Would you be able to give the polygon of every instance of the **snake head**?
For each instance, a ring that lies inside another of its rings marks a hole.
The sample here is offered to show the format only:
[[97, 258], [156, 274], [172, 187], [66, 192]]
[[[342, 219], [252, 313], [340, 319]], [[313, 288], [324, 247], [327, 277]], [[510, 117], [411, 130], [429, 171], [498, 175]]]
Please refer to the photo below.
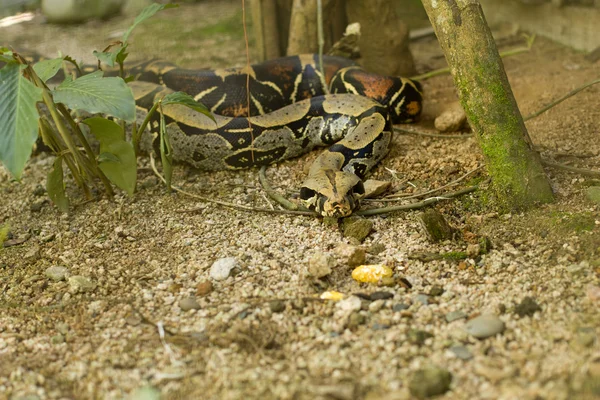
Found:
[[325, 217], [329, 217], [340, 218], [349, 216], [359, 205], [360, 200], [364, 197], [365, 192], [363, 183], [359, 177], [352, 173], [345, 171], [323, 170], [309, 176], [302, 186], [300, 193], [300, 198], [308, 208]]

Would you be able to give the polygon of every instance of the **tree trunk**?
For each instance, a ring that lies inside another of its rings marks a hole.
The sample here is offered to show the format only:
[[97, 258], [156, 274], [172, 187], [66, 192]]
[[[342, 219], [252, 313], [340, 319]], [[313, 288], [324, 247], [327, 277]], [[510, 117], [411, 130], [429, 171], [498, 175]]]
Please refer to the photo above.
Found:
[[359, 62], [366, 70], [383, 75], [406, 76], [414, 75], [415, 71], [413, 58], [408, 46], [409, 42], [409, 28], [396, 13], [391, 0], [346, 0], [346, 12], [349, 23], [359, 22], [361, 26], [361, 36], [358, 43], [361, 56]]
[[478, 0], [421, 0], [424, 6], [446, 57], [463, 107], [473, 130], [477, 136], [486, 161], [488, 171], [492, 179], [492, 186], [501, 207], [506, 210], [516, 210], [526, 208], [537, 203], [545, 203], [553, 201], [553, 194], [537, 153], [532, 148], [532, 144], [515, 100], [500, 57]]
[[[288, 46], [286, 53], [292, 55], [306, 53], [318, 53], [318, 47], [317, 0], [293, 0], [289, 28]], [[324, 48], [325, 52], [335, 41], [342, 37], [346, 25], [346, 21], [343, 4], [345, 0], [322, 0]]]
[[277, 19], [277, 9], [276, 0], [252, 0], [251, 4], [252, 16], [254, 31], [258, 53], [259, 61], [276, 58], [281, 56], [280, 45], [279, 40], [280, 36], [278, 31], [279, 27]]

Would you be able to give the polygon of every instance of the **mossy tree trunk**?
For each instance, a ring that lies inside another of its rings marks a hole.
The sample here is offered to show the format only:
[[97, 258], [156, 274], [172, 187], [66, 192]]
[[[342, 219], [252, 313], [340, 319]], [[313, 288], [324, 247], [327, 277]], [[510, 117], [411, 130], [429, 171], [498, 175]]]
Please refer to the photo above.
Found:
[[421, 0], [433, 26], [450, 68], [461, 102], [473, 130], [477, 136], [486, 160], [487, 168], [492, 180], [492, 186], [501, 207], [506, 210], [524, 209], [534, 204], [550, 202], [554, 199], [550, 185], [540, 162], [539, 155], [535, 152], [515, 100], [494, 41], [478, 0]]

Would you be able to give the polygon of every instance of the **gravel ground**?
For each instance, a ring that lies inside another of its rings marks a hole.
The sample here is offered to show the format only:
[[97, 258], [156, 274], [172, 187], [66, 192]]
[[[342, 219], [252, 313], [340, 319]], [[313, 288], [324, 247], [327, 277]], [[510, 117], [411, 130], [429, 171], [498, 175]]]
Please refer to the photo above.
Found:
[[[441, 393], [440, 399], [600, 399], [600, 312], [600, 203], [586, 198], [600, 180], [548, 169], [558, 201], [525, 213], [501, 215], [481, 205], [481, 191], [435, 206], [456, 230], [455, 239], [431, 244], [418, 221], [419, 210], [367, 218], [373, 228], [364, 241], [344, 236], [342, 228], [314, 218], [237, 211], [166, 192], [142, 158], [137, 194], [84, 203], [72, 186], [68, 187], [76, 205], [66, 216], [52, 206], [42, 188], [53, 157], [43, 154], [32, 159], [19, 183], [0, 170], [0, 226], [9, 225], [12, 243], [23, 242], [0, 251], [0, 399], [148, 399], [160, 392], [163, 399], [407, 399]], [[141, 59], [155, 47], [163, 57], [173, 54], [182, 65], [219, 67], [244, 63], [244, 44], [238, 30], [215, 29], [240, 17], [239, 2], [207, 1], [173, 10], [153, 25], [141, 26], [133, 45]], [[388, 157], [374, 172], [375, 178], [392, 182], [392, 191], [411, 193], [442, 186], [483, 164], [475, 138], [445, 139], [399, 134]], [[584, 55], [539, 38], [531, 52], [504, 60], [522, 114], [528, 114], [570, 90], [599, 76], [600, 64], [584, 60]], [[527, 124], [532, 138], [545, 158], [584, 168], [600, 169], [598, 88], [590, 88]], [[68, 49], [99, 48], [131, 19], [125, 18], [58, 29], [36, 21], [0, 30], [2, 41], [51, 53], [63, 43]], [[216, 199], [263, 208], [270, 207], [254, 171], [206, 173], [178, 167], [175, 182], [187, 191]], [[267, 177], [277, 190], [293, 198], [315, 153], [270, 167]], [[451, 79], [445, 76], [424, 81], [428, 108], [420, 129], [432, 128], [431, 116], [456, 99]], [[355, 282], [350, 275], [355, 264], [386, 264], [394, 270], [394, 282], [388, 286]], [[443, 66], [442, 54], [432, 38], [413, 43], [413, 50], [421, 71]], [[206, 30], [193, 43], [194, 52], [179, 49], [191, 20]], [[342, 292], [347, 297], [339, 302], [318, 299], [327, 290]], [[518, 36], [506, 36], [498, 40], [504, 49], [521, 45]], [[140, 39], [164, 28], [169, 36], [145, 42]], [[461, 184], [468, 185], [486, 178], [481, 171]], [[219, 277], [214, 262], [227, 266]], [[426, 262], [426, 255], [446, 255]], [[492, 243], [488, 253], [479, 244]], [[317, 279], [314, 271], [328, 273]]]

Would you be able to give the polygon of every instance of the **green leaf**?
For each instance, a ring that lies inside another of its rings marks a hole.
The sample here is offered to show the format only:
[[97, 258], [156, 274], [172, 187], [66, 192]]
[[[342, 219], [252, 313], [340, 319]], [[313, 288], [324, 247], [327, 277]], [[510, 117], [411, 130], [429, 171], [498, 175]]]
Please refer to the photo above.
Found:
[[48, 173], [47, 177], [46, 188], [48, 195], [53, 203], [56, 205], [59, 210], [66, 213], [69, 209], [69, 201], [65, 193], [65, 187], [63, 179], [63, 169], [62, 165], [63, 157], [57, 157], [54, 162], [52, 170]]
[[131, 33], [137, 25], [151, 17], [159, 11], [164, 9], [175, 8], [179, 5], [170, 3], [168, 4], [161, 4], [153, 3], [142, 10], [142, 12], [135, 18], [134, 22], [128, 29], [124, 35], [122, 41], [126, 43]]
[[39, 115], [35, 104], [41, 100], [42, 90], [34, 85], [21, 74], [21, 66], [15, 62], [10, 62], [0, 70], [0, 160], [16, 179], [20, 178], [26, 162], [29, 158], [34, 144], [38, 135], [38, 121]]
[[56, 59], [46, 60], [40, 61], [33, 65], [33, 69], [43, 82], [45, 82], [55, 76], [62, 66], [63, 58], [54, 58]]
[[91, 113], [98, 113], [107, 114], [130, 122], [134, 120], [136, 115], [135, 108], [135, 101], [131, 90], [121, 77], [112, 77], [102, 78], [103, 71], [96, 71], [96, 72], [86, 75], [72, 81], [66, 80], [55, 89], [53, 93], [55, 101], [62, 103], [74, 110], [84, 110]]
[[166, 132], [166, 125], [164, 116], [161, 106], [160, 111], [160, 124], [159, 128], [160, 138], [160, 152], [163, 171], [168, 191], [171, 192], [172, 172], [173, 172], [172, 165], [172, 148], [168, 136]]
[[163, 105], [174, 104], [180, 104], [199, 112], [209, 117], [214, 121], [215, 119], [209, 109], [201, 103], [197, 102], [192, 96], [183, 92], [174, 92], [170, 93], [163, 97], [162, 102]]
[[122, 65], [126, 59], [129, 53], [126, 51], [128, 46], [127, 42], [126, 44], [122, 46], [120, 50], [117, 52], [115, 61], [120, 64]]
[[113, 51], [107, 51], [103, 52], [93, 51], [94, 56], [100, 61], [105, 64], [111, 67], [114, 67], [116, 63], [122, 64], [129, 53], [126, 52], [127, 44], [125, 45], [119, 45], [111, 48]]
[[12, 58], [12, 53], [9, 52], [7, 53], [0, 54], [0, 62], [6, 63], [13, 62], [15, 61], [13, 57]]
[[116, 57], [116, 53], [110, 52], [100, 52], [95, 50], [94, 49], [93, 54], [98, 60], [107, 65], [111, 67], [114, 67]]
[[98, 161], [100, 169], [112, 183], [129, 194], [130, 196], [134, 193], [137, 175], [137, 164], [133, 146], [129, 143], [123, 140], [123, 130], [121, 126], [114, 122], [104, 118], [98, 117], [91, 117], [82, 122], [90, 127], [91, 132], [100, 143], [100, 156]]

